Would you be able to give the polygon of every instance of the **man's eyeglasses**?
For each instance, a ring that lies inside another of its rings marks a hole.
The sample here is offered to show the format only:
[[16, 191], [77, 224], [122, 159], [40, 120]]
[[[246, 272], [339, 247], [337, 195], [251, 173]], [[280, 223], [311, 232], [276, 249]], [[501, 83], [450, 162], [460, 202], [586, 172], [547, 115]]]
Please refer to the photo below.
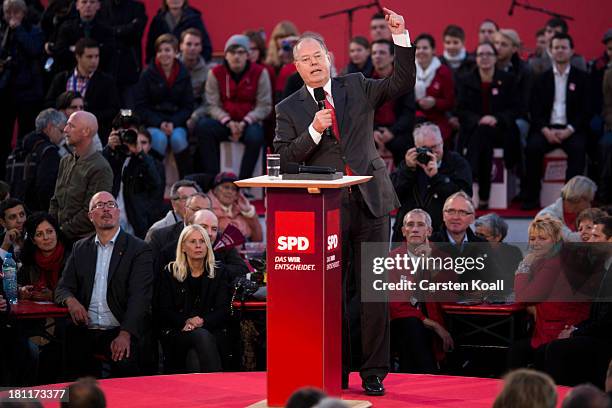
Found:
[[444, 212], [449, 215], [454, 216], [458, 216], [456, 215], [462, 216], [466, 216], [471, 215], [474, 213], [469, 211], [464, 210], [450, 209], [445, 209]]
[[92, 210], [97, 209], [104, 209], [105, 207], [109, 209], [113, 209], [118, 208], [118, 203], [117, 203], [114, 201], [110, 201], [106, 202], [100, 202], [96, 203], [92, 206]]

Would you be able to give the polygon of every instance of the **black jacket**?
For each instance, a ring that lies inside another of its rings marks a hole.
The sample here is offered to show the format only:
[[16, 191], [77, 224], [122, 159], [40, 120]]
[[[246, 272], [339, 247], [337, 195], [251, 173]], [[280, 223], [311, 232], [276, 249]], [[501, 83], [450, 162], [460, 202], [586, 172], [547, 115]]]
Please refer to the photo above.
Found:
[[[392, 182], [401, 204], [394, 226], [393, 241], [400, 242], [404, 240], [401, 231], [404, 216], [411, 210], [417, 208], [425, 210], [431, 216], [433, 231], [437, 231], [443, 224], [442, 211], [445, 200], [451, 195], [461, 190], [472, 196], [472, 171], [467, 161], [456, 152], [445, 151], [437, 174], [429, 180], [421, 168], [410, 169], [403, 160], [391, 175]], [[422, 196], [419, 191], [418, 177], [423, 177], [428, 181], [424, 184], [425, 192]]]
[[24, 201], [30, 211], [48, 211], [51, 198], [54, 193], [56, 180], [58, 175], [60, 159], [58, 147], [50, 141], [48, 136], [42, 132], [32, 132], [24, 137], [23, 144], [24, 151], [28, 154], [35, 151], [40, 155], [37, 163], [35, 179], [33, 184], [26, 193]]
[[162, 204], [157, 195], [161, 185], [161, 180], [153, 158], [142, 152], [136, 155], [129, 155], [130, 160], [126, 167], [122, 167], [129, 156], [124, 149], [118, 148], [114, 150], [107, 146], [103, 150], [104, 156], [113, 170], [113, 185], [112, 194], [117, 198], [123, 181], [123, 193], [126, 214], [130, 224], [133, 228], [136, 236], [143, 239], [149, 227], [153, 224], [156, 208]]
[[143, 72], [136, 87], [135, 94], [135, 98], [136, 110], [143, 123], [147, 126], [159, 128], [160, 124], [165, 121], [173, 122], [174, 127], [184, 127], [193, 110], [193, 103], [194, 99], [190, 76], [183, 64], [179, 62], [180, 66], [180, 71], [171, 89], [169, 88], [163, 75], [159, 71], [154, 64], [150, 64]]
[[518, 117], [524, 119], [528, 119], [531, 94], [531, 91], [533, 87], [533, 81], [534, 77], [529, 64], [521, 59], [518, 54], [514, 54], [511, 60], [511, 63], [505, 71], [514, 75], [516, 87], [519, 94], [519, 98], [520, 102], [519, 107], [519, 113]]
[[363, 68], [359, 69], [354, 63], [350, 62], [347, 65], [343, 70], [342, 74], [356, 73], [360, 72], [367, 78], [371, 78], [374, 68], [372, 63], [371, 56], [369, 56]]
[[112, 29], [115, 37], [115, 43], [114, 56], [111, 71], [113, 77], [117, 79], [118, 87], [122, 88], [127, 85], [135, 84], [138, 80], [142, 67], [142, 35], [145, 29], [147, 21], [147, 17], [144, 5], [141, 2], [132, 0], [105, 0], [99, 14], [109, 25]]
[[31, 25], [25, 21], [15, 29], [7, 29], [8, 25], [0, 20], [0, 60], [6, 60], [10, 58], [10, 62], [6, 64], [0, 76], [0, 82], [6, 82], [0, 88], [0, 97], [14, 102], [30, 104], [34, 103], [37, 107], [44, 97], [43, 88], [43, 80], [41, 60], [43, 53], [43, 33], [39, 27]]
[[[589, 79], [586, 73], [571, 66], [568, 78], [566, 92], [566, 109], [567, 123], [573, 127], [577, 133], [584, 132], [588, 128], [590, 116], [589, 85]], [[540, 132], [542, 128], [550, 125], [551, 115], [554, 102], [555, 92], [555, 82], [553, 70], [550, 69], [534, 80], [534, 87], [532, 91], [530, 110], [531, 114], [532, 124], [531, 129], [536, 132]]]
[[[507, 167], [511, 168], [518, 160], [520, 156], [520, 138], [515, 122], [520, 110], [520, 96], [517, 90], [514, 75], [495, 69], [489, 95], [490, 107], [490, 114], [497, 119], [496, 128], [504, 134], [504, 160]], [[485, 115], [483, 105], [480, 72], [476, 69], [470, 73], [461, 77], [458, 82], [457, 112], [461, 126], [460, 131], [460, 151], [468, 145], [470, 135], [476, 131], [480, 119]]]
[[603, 275], [597, 294], [597, 298], [592, 302], [590, 310], [589, 318], [582, 322], [576, 325], [577, 329], [571, 333], [573, 337], [584, 336], [589, 336], [609, 341], [612, 341], [612, 265]]
[[[92, 38], [98, 42], [100, 51], [100, 62], [99, 69], [107, 73], [112, 73], [113, 60], [115, 47], [116, 47], [114, 34], [112, 28], [97, 15], [89, 24], [85, 23], [78, 17], [65, 21], [60, 28], [58, 33], [57, 40], [52, 50], [55, 60], [53, 69], [57, 72], [60, 72], [74, 68], [76, 64], [75, 54], [70, 48], [74, 46], [78, 40], [84, 37]], [[86, 31], [89, 31], [89, 36], [86, 35]]]
[[402, 162], [408, 149], [414, 146], [414, 139], [412, 135], [415, 122], [416, 104], [414, 90], [412, 89], [405, 94], [395, 99], [393, 105], [396, 120], [391, 126], [374, 122], [374, 129], [381, 127], [388, 127], [395, 137], [384, 145], [393, 155], [394, 163], [397, 165]]
[[[108, 288], [106, 297], [110, 310], [120, 323], [121, 330], [128, 331], [132, 336], [140, 337], [145, 329], [144, 324], [146, 314], [150, 311], [152, 303], [153, 277], [151, 250], [145, 242], [133, 236], [121, 231], [117, 237], [110, 262], [108, 274]], [[63, 304], [68, 297], [75, 297], [87, 311], [91, 299], [95, 278], [97, 251], [94, 235], [76, 242], [64, 269], [55, 294], [55, 301], [59, 304]]]
[[184, 326], [187, 319], [196, 316], [201, 317], [204, 321], [203, 328], [213, 332], [224, 328], [229, 318], [230, 298], [224, 268], [215, 268], [215, 277], [211, 279], [206, 275], [202, 277], [199, 299], [194, 298], [188, 289], [187, 282], [178, 282], [167, 267], [162, 273], [158, 298], [159, 314], [159, 320], [157, 326], [162, 329], [162, 333], [171, 330], [181, 330]]
[[[85, 110], [89, 111], [97, 117], [99, 126], [98, 133], [103, 142], [107, 139], [112, 121], [120, 109], [120, 103], [118, 91], [115, 82], [112, 77], [98, 70], [94, 72], [87, 86], [84, 98], [85, 106]], [[45, 106], [56, 108], [56, 100], [58, 96], [67, 90], [67, 79], [74, 73], [74, 69], [62, 72], [55, 76], [47, 93]]]
[[155, 58], [155, 41], [161, 35], [167, 33], [171, 33], [179, 40], [182, 32], [189, 28], [197, 28], [202, 34], [202, 56], [206, 62], [210, 62], [212, 55], [212, 46], [210, 38], [203, 21], [201, 12], [194, 8], [188, 6], [183, 8], [183, 15], [172, 32], [165, 20], [165, 11], [160, 9], [153, 18], [150, 25], [147, 38], [146, 53], [146, 62], [149, 63]]

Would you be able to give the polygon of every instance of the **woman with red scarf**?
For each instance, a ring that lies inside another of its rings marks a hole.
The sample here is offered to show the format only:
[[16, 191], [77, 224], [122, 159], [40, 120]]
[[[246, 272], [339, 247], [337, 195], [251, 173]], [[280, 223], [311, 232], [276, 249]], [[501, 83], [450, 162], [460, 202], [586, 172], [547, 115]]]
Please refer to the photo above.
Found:
[[55, 218], [47, 213], [39, 212], [29, 217], [25, 225], [27, 236], [22, 254], [22, 267], [19, 272], [19, 281], [23, 285], [20, 289], [20, 298], [41, 301], [53, 301], [55, 290], [69, 252], [64, 243], [59, 226]]

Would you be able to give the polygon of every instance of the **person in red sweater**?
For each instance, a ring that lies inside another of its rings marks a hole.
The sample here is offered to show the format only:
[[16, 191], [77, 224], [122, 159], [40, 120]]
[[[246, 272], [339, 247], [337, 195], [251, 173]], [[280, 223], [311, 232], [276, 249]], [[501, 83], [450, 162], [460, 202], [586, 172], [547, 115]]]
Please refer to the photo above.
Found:
[[527, 305], [530, 313], [534, 316], [535, 324], [531, 338], [518, 340], [511, 348], [511, 364], [513, 368], [524, 367], [531, 363], [537, 368], [543, 369], [546, 345], [556, 339], [563, 330], [579, 323], [588, 317], [590, 308], [590, 302], [574, 302], [570, 301], [577, 293], [569, 277], [566, 260], [567, 248], [563, 246], [562, 229], [562, 223], [557, 219], [547, 216], [541, 216], [534, 219], [529, 227], [529, 252], [518, 266], [515, 276], [515, 286], [516, 301]]
[[[444, 353], [450, 350], [454, 347], [453, 339], [444, 326], [444, 321], [440, 304], [432, 302], [422, 302], [417, 292], [399, 292], [391, 295], [389, 304], [391, 324], [391, 340], [393, 348], [399, 353], [400, 372], [421, 373], [438, 373], [438, 362], [444, 358]], [[428, 213], [420, 209], [414, 209], [406, 214], [403, 220], [402, 232], [406, 240], [404, 244], [390, 253], [390, 258], [407, 253], [410, 257], [429, 256], [433, 253], [427, 237], [432, 234], [431, 218]], [[429, 274], [428, 280], [437, 280], [443, 272], [434, 277], [431, 271], [423, 271], [400, 270], [395, 269], [391, 272], [392, 282], [398, 282], [402, 279], [416, 281], [424, 278], [422, 274]]]
[[435, 56], [435, 39], [429, 34], [425, 33], [418, 35], [414, 43], [416, 48], [416, 63], [417, 70], [415, 88], [415, 96], [417, 107], [416, 116], [418, 121], [425, 121], [434, 123], [440, 128], [446, 149], [452, 147], [452, 128], [449, 122], [450, 113], [454, 106], [455, 100], [454, 84], [452, 71], [447, 66], [442, 64], [439, 58]]
[[240, 179], [251, 177], [264, 143], [263, 121], [271, 111], [272, 103], [270, 78], [266, 69], [261, 65], [251, 63], [248, 58], [250, 39], [244, 35], [232, 35], [225, 45], [225, 61], [211, 70], [206, 83], [205, 93], [209, 118], [200, 119], [194, 132], [198, 139], [198, 148], [203, 172], [217, 175], [220, 171], [220, 155], [219, 146], [221, 141], [242, 142], [245, 146], [239, 175]]

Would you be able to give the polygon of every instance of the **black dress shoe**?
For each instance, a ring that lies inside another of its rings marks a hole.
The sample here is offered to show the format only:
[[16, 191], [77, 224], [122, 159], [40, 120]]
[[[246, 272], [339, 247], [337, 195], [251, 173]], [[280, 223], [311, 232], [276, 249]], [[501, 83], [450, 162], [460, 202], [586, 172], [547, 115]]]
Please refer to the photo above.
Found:
[[362, 387], [363, 387], [366, 395], [373, 396], [381, 396], [385, 394], [385, 389], [382, 382], [381, 378], [375, 375], [371, 375], [364, 379], [362, 383]]

